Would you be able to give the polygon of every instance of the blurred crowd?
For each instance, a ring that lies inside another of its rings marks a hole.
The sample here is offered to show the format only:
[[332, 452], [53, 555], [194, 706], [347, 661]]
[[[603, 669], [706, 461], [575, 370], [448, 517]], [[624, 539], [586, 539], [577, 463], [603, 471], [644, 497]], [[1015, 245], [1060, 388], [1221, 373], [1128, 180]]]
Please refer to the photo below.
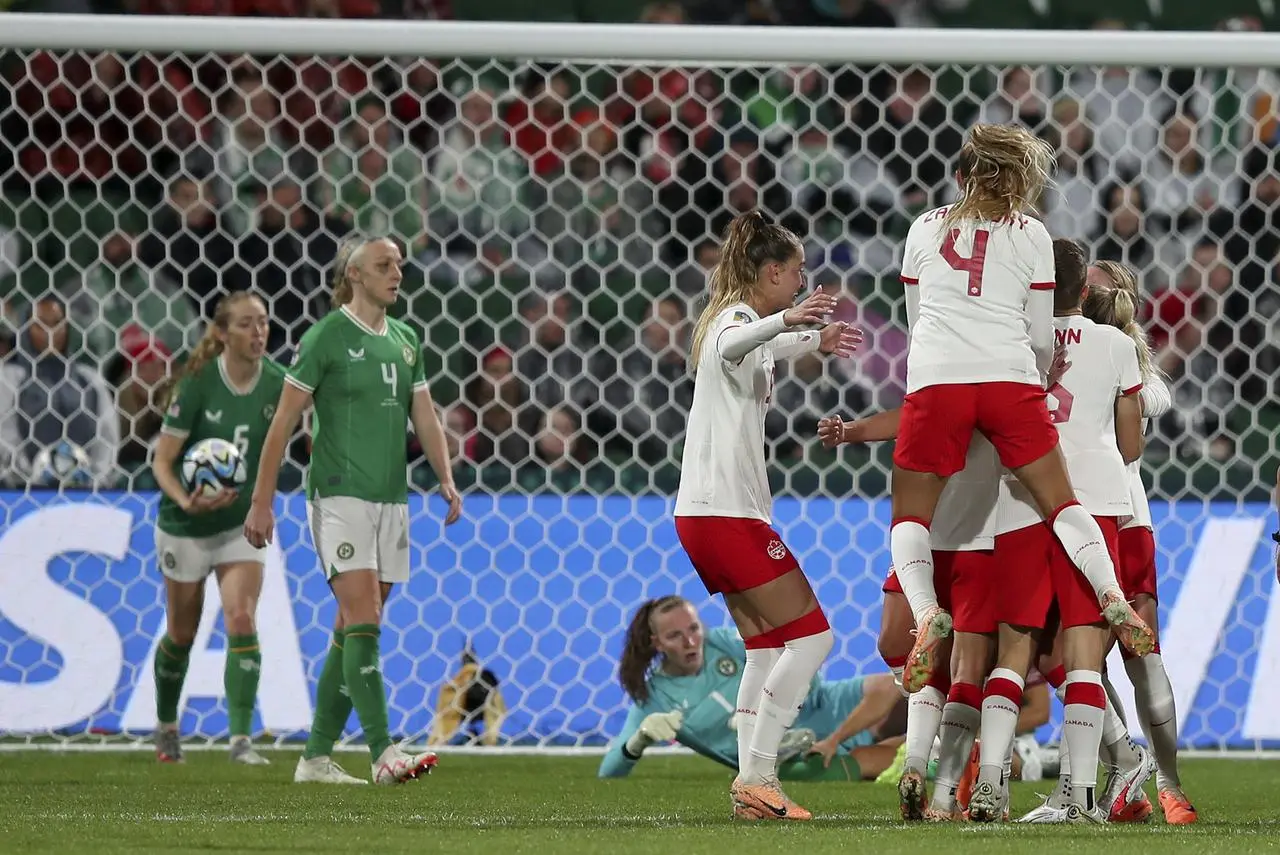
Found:
[[[1280, 421], [1273, 386], [1280, 360], [1272, 319], [1280, 316], [1279, 80], [1267, 69], [819, 67], [641, 68], [461, 61], [439, 58], [177, 56], [0, 51], [0, 473], [10, 484], [25, 480], [37, 450], [63, 437], [87, 451], [97, 486], [145, 485], [148, 449], [160, 425], [159, 389], [198, 337], [220, 294], [245, 287], [265, 296], [272, 311], [271, 355], [286, 362], [303, 331], [328, 310], [329, 265], [347, 234], [390, 234], [409, 258], [401, 315], [422, 330], [462, 485], [525, 490], [663, 492], [673, 490], [691, 387], [685, 351], [722, 227], [736, 214], [757, 206], [804, 237], [814, 280], [842, 293], [840, 317], [865, 329], [864, 352], [840, 365], [808, 356], [781, 367], [769, 434], [777, 486], [804, 492], [883, 488], [884, 450], [821, 451], [812, 440], [818, 416], [893, 407], [902, 399], [906, 337], [896, 269], [899, 244], [914, 214], [954, 198], [953, 158], [973, 121], [1022, 122], [1058, 151], [1056, 185], [1040, 203], [1052, 234], [1082, 239], [1096, 256], [1134, 265], [1150, 298], [1143, 317], [1178, 402], [1151, 440], [1153, 454], [1173, 463], [1167, 493], [1253, 485]], [[1017, 25], [1048, 25], [1056, 3], [753, 0], [743, 3], [653, 2], [633, 10], [638, 21], [676, 26], [691, 22], [879, 27], [981, 22], [999, 5]], [[424, 0], [388, 7], [373, 0], [142, 2], [107, 11], [188, 14], [450, 17], [457, 6]], [[1119, 29], [1126, 2], [1069, 4], [1075, 25]], [[1263, 20], [1239, 16], [1207, 25], [1256, 30]], [[45, 10], [92, 11], [82, 0], [66, 0]]]

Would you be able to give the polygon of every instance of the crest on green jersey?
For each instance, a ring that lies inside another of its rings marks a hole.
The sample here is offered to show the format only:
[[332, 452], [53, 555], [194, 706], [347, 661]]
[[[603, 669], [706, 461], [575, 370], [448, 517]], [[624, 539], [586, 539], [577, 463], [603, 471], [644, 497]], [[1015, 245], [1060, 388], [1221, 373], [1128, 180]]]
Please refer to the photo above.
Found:
[[412, 367], [414, 364], [415, 358], [413, 350], [406, 345], [403, 349], [402, 353], [404, 360], [408, 366]]
[[296, 365], [301, 361], [302, 353], [301, 346], [295, 349], [292, 361], [291, 360], [291, 365]]
[[172, 552], [166, 551], [163, 556], [163, 563], [165, 568], [171, 571], [176, 568], [177, 561], [175, 556]]
[[353, 545], [347, 542], [344, 542], [339, 544], [336, 550], [336, 554], [339, 559], [345, 561], [350, 560], [354, 554], [354, 549]]
[[273, 418], [276, 408], [274, 404], [268, 404], [263, 407], [262, 414], [264, 419], [269, 421]]
[[732, 677], [738, 673], [739, 666], [736, 660], [731, 657], [723, 656], [717, 660], [715, 668], [722, 677]]

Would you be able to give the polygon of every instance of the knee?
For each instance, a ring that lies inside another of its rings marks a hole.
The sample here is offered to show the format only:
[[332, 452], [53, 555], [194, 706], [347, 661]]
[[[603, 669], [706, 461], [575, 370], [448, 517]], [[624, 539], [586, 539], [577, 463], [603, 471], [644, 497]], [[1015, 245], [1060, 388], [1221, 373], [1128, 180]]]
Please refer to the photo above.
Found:
[[359, 625], [380, 624], [382, 611], [381, 603], [377, 601], [370, 602], [359, 602], [342, 605], [340, 621], [343, 628]]
[[226, 629], [228, 635], [250, 635], [256, 632], [254, 608], [252, 604], [237, 604], [229, 607], [224, 607], [224, 621]]
[[194, 642], [194, 637], [198, 628], [194, 623], [189, 625], [185, 621], [177, 620], [171, 615], [168, 620], [166, 633], [172, 642], [179, 647], [190, 647]]

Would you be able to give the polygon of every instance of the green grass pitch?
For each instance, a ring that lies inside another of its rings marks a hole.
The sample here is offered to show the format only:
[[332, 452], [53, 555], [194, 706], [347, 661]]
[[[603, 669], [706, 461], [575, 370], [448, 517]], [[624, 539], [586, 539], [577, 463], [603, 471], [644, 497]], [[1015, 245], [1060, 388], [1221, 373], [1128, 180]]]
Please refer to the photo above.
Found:
[[[703, 759], [681, 756], [648, 757], [629, 780], [598, 781], [595, 758], [567, 757], [445, 755], [433, 776], [396, 789], [291, 784], [296, 752], [270, 752], [273, 766], [233, 767], [221, 751], [189, 753], [186, 765], [159, 767], [148, 753], [65, 753], [31, 752], [0, 753], [0, 853], [307, 853], [461, 853], [567, 855], [582, 853], [659, 853], [675, 855], [784, 853], [896, 853], [952, 855], [1014, 853], [1248, 853], [1280, 850], [1280, 829], [1272, 789], [1280, 766], [1271, 761], [1195, 760], [1184, 763], [1184, 778], [1202, 817], [1199, 825], [1174, 829], [1158, 819], [1141, 826], [1080, 827], [970, 826], [905, 826], [897, 819], [894, 789], [870, 784], [796, 784], [789, 792], [818, 816], [813, 823], [735, 824], [728, 817], [728, 773]], [[1016, 785], [1014, 811], [1030, 809], [1046, 783]], [[339, 758], [350, 772], [368, 774], [365, 757], [352, 752]]]

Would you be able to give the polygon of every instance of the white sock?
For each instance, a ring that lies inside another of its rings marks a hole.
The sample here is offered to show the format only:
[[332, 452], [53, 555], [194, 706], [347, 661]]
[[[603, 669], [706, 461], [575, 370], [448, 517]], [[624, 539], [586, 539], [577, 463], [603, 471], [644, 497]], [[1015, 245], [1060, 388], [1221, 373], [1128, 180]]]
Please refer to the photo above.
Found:
[[[1124, 771], [1129, 771], [1137, 768], [1141, 761], [1141, 756], [1131, 739], [1128, 729], [1112, 698], [1111, 693], [1107, 693], [1102, 728], [1100, 752], [1100, 758], [1104, 767]], [[1107, 681], [1104, 674], [1104, 688]]]
[[892, 674], [894, 678], [895, 684], [904, 697], [912, 697], [905, 690], [903, 687], [903, 677], [905, 670], [904, 666], [898, 665], [890, 668]]
[[1024, 681], [1016, 672], [1005, 668], [995, 668], [987, 679], [981, 710], [980, 781], [994, 783], [1003, 772], [1003, 778], [1007, 780], [1008, 772], [1017, 723], [1020, 713]]
[[915, 620], [918, 626], [928, 611], [938, 606], [933, 580], [934, 571], [929, 530], [922, 524], [912, 521], [897, 522], [891, 529], [890, 538], [891, 554], [896, 575], [911, 608]]
[[957, 697], [964, 698], [967, 688], [971, 701], [978, 701], [981, 696], [980, 690], [975, 686], [955, 684], [943, 710], [939, 728], [940, 746], [934, 793], [934, 805], [945, 810], [951, 809], [961, 779], [966, 769], [981, 722], [981, 713], [978, 707]]
[[1100, 602], [1105, 593], [1110, 590], [1119, 590], [1115, 569], [1106, 546], [1104, 537], [1096, 521], [1084, 508], [1077, 504], [1062, 509], [1054, 518], [1052, 530], [1072, 561], [1091, 585]]
[[811, 681], [833, 646], [833, 633], [828, 629], [819, 633], [786, 642], [781, 654], [771, 670], [763, 686], [757, 719], [746, 763], [741, 765], [740, 778], [745, 784], [760, 784], [772, 778], [775, 773], [778, 747], [785, 732], [797, 717], [799, 707], [808, 692]]
[[781, 655], [782, 648], [747, 648], [746, 653], [746, 663], [743, 671], [736, 703], [738, 754], [739, 767], [742, 768], [748, 756], [758, 714], [758, 706], [761, 699], [764, 684], [769, 674]]
[[1177, 763], [1177, 721], [1174, 695], [1161, 655], [1153, 652], [1145, 657], [1126, 660], [1125, 666], [1135, 690], [1135, 698], [1140, 724], [1157, 762], [1157, 786], [1181, 789]]
[[1071, 787], [1070, 782], [1070, 754], [1067, 747], [1065, 738], [1063, 738], [1058, 747], [1059, 755], [1059, 773], [1058, 782], [1053, 793], [1049, 797], [1048, 804], [1053, 807], [1066, 807], [1070, 802]]
[[1105, 693], [1102, 687], [1100, 673], [1095, 671], [1075, 670], [1066, 674], [1066, 701], [1064, 713], [1063, 736], [1070, 758], [1070, 775], [1071, 801], [1082, 808], [1091, 809], [1094, 805], [1094, 790], [1097, 784], [1097, 768], [1105, 706]]
[[926, 771], [931, 750], [938, 733], [946, 698], [935, 686], [927, 685], [919, 691], [908, 696], [907, 724], [905, 741], [906, 749], [905, 767], [922, 773]]

